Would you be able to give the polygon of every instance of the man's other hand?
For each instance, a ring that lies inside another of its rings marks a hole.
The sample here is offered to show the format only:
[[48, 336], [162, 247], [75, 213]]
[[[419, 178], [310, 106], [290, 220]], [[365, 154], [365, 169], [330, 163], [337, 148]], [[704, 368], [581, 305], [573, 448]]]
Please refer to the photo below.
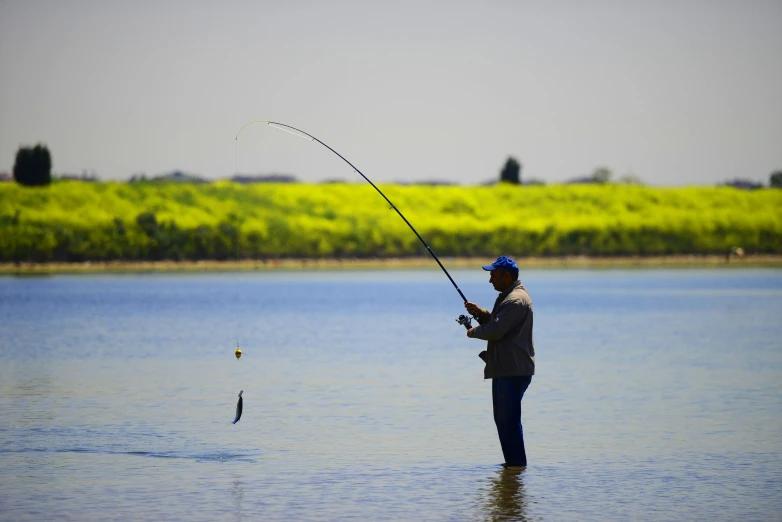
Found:
[[464, 304], [466, 309], [471, 315], [475, 317], [483, 311], [477, 304], [470, 302], [465, 302]]

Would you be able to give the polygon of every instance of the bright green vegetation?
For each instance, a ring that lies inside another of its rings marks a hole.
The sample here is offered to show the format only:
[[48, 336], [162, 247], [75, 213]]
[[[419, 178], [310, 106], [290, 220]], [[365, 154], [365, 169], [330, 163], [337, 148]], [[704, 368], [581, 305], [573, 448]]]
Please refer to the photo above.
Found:
[[[59, 182], [44, 188], [23, 187], [13, 183], [0, 184], [0, 261], [35, 261], [231, 259], [238, 257], [352, 257], [421, 255], [423, 247], [402, 220], [368, 184], [266, 184], [244, 185], [221, 182], [211, 184], [101, 183]], [[518, 256], [543, 256], [584, 254], [597, 256], [725, 253], [735, 245], [750, 253], [782, 253], [782, 190], [767, 189], [746, 191], [725, 187], [656, 188], [618, 185], [575, 185], [519, 186], [503, 184], [491, 187], [380, 186], [439, 256], [494, 256], [500, 253]]]

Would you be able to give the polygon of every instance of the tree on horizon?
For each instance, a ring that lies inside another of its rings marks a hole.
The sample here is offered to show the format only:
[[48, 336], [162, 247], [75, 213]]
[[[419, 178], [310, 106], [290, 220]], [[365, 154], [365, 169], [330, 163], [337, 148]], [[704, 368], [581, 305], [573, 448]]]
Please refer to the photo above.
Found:
[[522, 166], [516, 158], [509, 156], [500, 173], [500, 181], [515, 184], [521, 184], [521, 172]]
[[593, 182], [598, 183], [609, 183], [614, 173], [609, 168], [604, 166], [599, 167], [595, 168], [590, 177]]
[[15, 162], [13, 169], [13, 175], [16, 182], [22, 185], [29, 186], [45, 186], [51, 184], [51, 172], [52, 162], [50, 153], [46, 145], [39, 143], [33, 147], [20, 147], [16, 153]]

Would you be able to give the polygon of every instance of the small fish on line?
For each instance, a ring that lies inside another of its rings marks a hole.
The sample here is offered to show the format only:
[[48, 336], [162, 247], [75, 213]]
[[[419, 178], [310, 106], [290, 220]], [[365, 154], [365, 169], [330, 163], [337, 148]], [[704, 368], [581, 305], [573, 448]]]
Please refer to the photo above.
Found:
[[242, 397], [243, 391], [242, 389], [238, 395], [239, 399], [236, 407], [236, 413], [234, 421], [233, 419], [233, 424], [236, 424], [240, 419], [242, 414], [243, 404], [243, 399]]

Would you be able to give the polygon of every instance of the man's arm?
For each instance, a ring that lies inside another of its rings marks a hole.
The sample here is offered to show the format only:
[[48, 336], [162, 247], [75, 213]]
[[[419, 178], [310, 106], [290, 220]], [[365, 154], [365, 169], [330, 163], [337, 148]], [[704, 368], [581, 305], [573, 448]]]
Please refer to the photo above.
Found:
[[501, 304], [497, 314], [494, 319], [490, 319], [486, 324], [482, 324], [472, 329], [469, 333], [469, 337], [487, 340], [501, 340], [507, 333], [507, 332], [524, 320], [528, 311], [528, 307], [521, 302], [513, 301]]

